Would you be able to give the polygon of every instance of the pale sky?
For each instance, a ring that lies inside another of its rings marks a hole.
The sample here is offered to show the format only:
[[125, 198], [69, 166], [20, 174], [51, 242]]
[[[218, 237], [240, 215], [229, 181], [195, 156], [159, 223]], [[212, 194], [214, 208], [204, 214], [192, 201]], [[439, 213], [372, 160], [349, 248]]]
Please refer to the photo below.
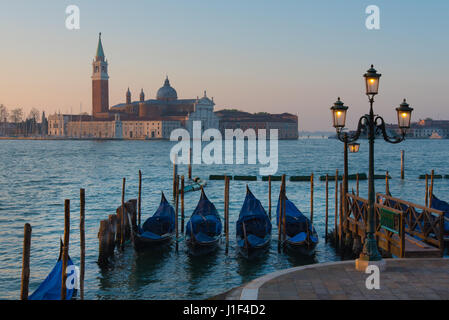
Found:
[[[395, 108], [405, 97], [415, 110], [411, 120], [427, 117], [449, 119], [448, 97], [449, 47], [447, 32], [449, 28], [449, 0], [393, 0], [265, 1], [257, 0], [233, 1], [164, 0], [130, 1], [64, 1], [60, 0], [22, 1], [0, 0], [0, 102], [9, 108], [22, 107], [26, 116], [32, 107], [51, 113], [57, 111], [79, 113], [81, 102], [83, 112], [91, 112], [91, 64], [97, 45], [98, 33], [102, 32], [104, 50], [109, 63], [110, 105], [124, 102], [126, 88], [130, 87], [134, 101], [143, 87], [147, 98], [154, 98], [167, 73], [180, 98], [192, 98], [202, 95], [204, 90], [215, 99], [217, 110], [228, 106], [251, 112], [263, 111], [275, 113], [286, 112], [298, 114], [300, 130], [332, 130], [329, 109], [338, 96], [350, 107], [348, 117], [349, 127], [354, 127], [359, 116], [368, 111], [362, 76], [372, 63], [382, 76], [374, 110], [390, 122], [395, 121]], [[72, 4], [78, 5], [81, 13], [80, 30], [67, 30], [65, 26], [65, 8]], [[373, 4], [380, 8], [380, 30], [367, 30], [365, 26], [365, 7]]]

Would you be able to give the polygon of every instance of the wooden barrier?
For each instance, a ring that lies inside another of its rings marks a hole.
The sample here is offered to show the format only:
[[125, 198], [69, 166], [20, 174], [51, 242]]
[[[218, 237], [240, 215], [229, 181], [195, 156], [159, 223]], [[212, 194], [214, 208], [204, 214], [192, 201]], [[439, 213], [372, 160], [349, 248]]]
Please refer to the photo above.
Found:
[[[427, 244], [437, 248], [441, 257], [443, 256], [444, 250], [444, 212], [417, 204], [406, 201], [401, 199], [378, 193], [376, 196], [377, 202], [381, 203], [385, 206], [402, 211], [403, 213], [405, 224], [405, 232]], [[428, 253], [422, 252], [423, 256]], [[430, 254], [430, 249], [426, 251]]]
[[[375, 206], [375, 235], [378, 247], [401, 258], [405, 258], [405, 233], [403, 212], [378, 203], [376, 203]], [[352, 232], [354, 239], [357, 237], [365, 238], [366, 236], [368, 205], [368, 200], [349, 193], [347, 193], [346, 198], [348, 205], [348, 212], [345, 223], [348, 232]]]
[[236, 175], [235, 177], [234, 175], [234, 180], [243, 181], [257, 181], [257, 176], [242, 176]]

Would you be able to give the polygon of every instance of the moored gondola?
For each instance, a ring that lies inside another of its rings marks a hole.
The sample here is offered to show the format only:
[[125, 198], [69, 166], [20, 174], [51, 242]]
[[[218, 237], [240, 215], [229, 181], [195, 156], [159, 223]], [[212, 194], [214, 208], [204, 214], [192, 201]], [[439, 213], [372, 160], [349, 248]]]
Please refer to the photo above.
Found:
[[[28, 298], [28, 300], [61, 300], [62, 269], [62, 241], [60, 241], [60, 250], [59, 257], [56, 264], [46, 278], [32, 294]], [[77, 293], [75, 280], [77, 280], [76, 269], [70, 257], [68, 257], [66, 270], [68, 283], [73, 285], [67, 287], [66, 296], [66, 300], [75, 299]]]
[[209, 253], [217, 249], [222, 230], [222, 223], [217, 211], [213, 203], [209, 201], [204, 192], [204, 189], [201, 188], [201, 197], [191, 217], [186, 225], [186, 242], [189, 249], [189, 253], [192, 255], [201, 255]]
[[431, 200], [431, 208], [439, 210], [443, 212], [444, 212], [444, 233], [446, 236], [449, 235], [449, 204], [445, 201], [439, 199], [433, 194], [432, 193]]
[[[295, 252], [305, 255], [312, 255], [315, 253], [315, 249], [318, 242], [318, 235], [311, 221], [306, 216], [302, 214], [300, 210], [284, 195], [285, 199], [285, 220], [285, 239], [282, 244], [289, 250]], [[281, 197], [280, 195], [276, 211], [277, 217], [277, 224], [283, 223], [283, 217], [280, 211]]]
[[246, 196], [236, 224], [237, 249], [242, 256], [246, 258], [250, 258], [254, 256], [263, 249], [268, 247], [270, 243], [272, 226], [269, 218], [265, 210], [259, 200], [255, 197], [247, 186]]
[[[155, 246], [159, 246], [170, 243], [170, 242], [174, 235], [175, 231], [175, 212], [173, 208], [166, 199], [163, 193], [162, 194], [159, 206], [154, 215], [150, 217], [143, 223], [142, 227], [138, 226], [131, 227], [131, 234], [133, 245], [136, 251], [141, 251]], [[131, 226], [133, 225], [129, 214], [128, 217]]]

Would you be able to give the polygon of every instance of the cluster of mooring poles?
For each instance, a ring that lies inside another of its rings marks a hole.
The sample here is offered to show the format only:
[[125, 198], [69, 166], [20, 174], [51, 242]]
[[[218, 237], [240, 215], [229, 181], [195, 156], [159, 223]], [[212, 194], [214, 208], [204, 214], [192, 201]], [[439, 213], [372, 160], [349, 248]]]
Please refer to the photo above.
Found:
[[[22, 259], [22, 270], [21, 285], [20, 300], [27, 300], [29, 296], [30, 261], [31, 244], [32, 226], [27, 222], [24, 226], [23, 252]], [[67, 291], [66, 281], [67, 279], [67, 266], [69, 258], [70, 223], [70, 200], [66, 199], [64, 202], [64, 233], [62, 245], [62, 267], [61, 290], [61, 300], [65, 300]], [[79, 228], [80, 232], [80, 262], [79, 285], [80, 299], [84, 300], [85, 258], [85, 189], [80, 189], [80, 224]]]

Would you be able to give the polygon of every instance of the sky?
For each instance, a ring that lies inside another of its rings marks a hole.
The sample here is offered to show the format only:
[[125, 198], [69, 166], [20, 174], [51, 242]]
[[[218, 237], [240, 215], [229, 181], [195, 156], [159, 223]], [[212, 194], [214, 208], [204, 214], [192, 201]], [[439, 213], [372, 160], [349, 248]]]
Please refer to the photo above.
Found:
[[[369, 0], [291, 0], [272, 1], [254, 0], [202, 1], [196, 0], [72, 1], [56, 0], [0, 1], [0, 102], [10, 108], [22, 107], [26, 116], [33, 107], [50, 114], [58, 111], [68, 113], [91, 112], [91, 80], [92, 64], [100, 31], [106, 57], [109, 63], [109, 105], [123, 103], [128, 85], [136, 101], [142, 87], [147, 98], [153, 98], [167, 75], [179, 98], [195, 98], [207, 90], [208, 97], [214, 97], [216, 109], [235, 108], [250, 112], [293, 113], [299, 116], [299, 129], [309, 131], [319, 130], [332, 131], [330, 108], [339, 96], [349, 108], [347, 125], [354, 129], [359, 117], [369, 109], [362, 76], [372, 63], [382, 76], [374, 110], [389, 122], [396, 122], [395, 109], [405, 97], [414, 109], [412, 120], [424, 118], [449, 119], [448, 89], [449, 59], [449, 0]], [[365, 26], [367, 5], [377, 5], [380, 10], [380, 30], [368, 30]], [[65, 25], [67, 5], [77, 5], [80, 10], [80, 30], [68, 30]]]

